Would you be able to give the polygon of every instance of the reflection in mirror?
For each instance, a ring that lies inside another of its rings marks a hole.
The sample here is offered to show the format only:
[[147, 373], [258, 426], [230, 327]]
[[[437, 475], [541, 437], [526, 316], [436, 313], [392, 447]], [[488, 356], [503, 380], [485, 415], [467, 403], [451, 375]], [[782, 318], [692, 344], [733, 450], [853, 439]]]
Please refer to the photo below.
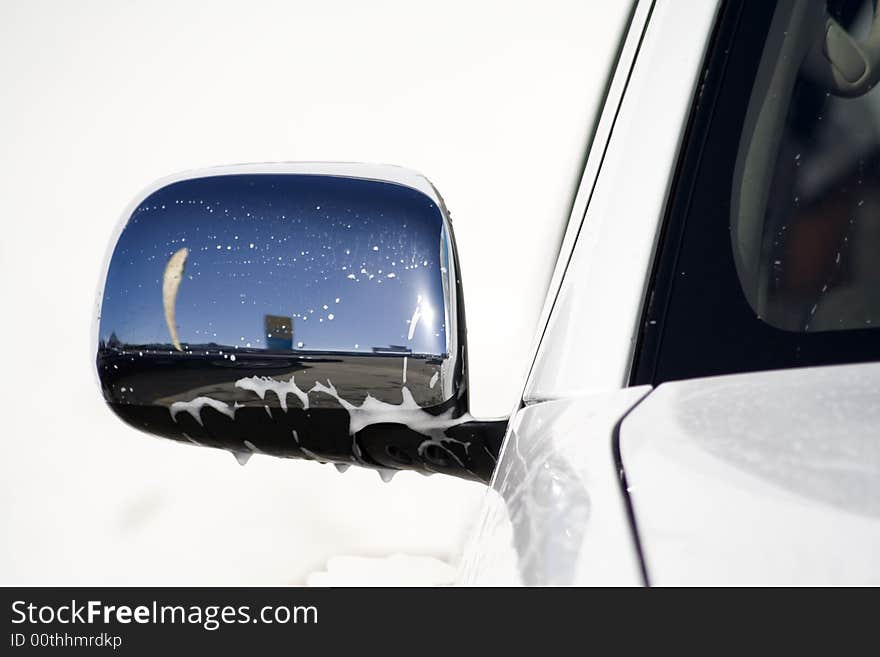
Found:
[[[441, 355], [447, 352], [446, 318], [434, 311], [443, 308], [443, 278], [448, 272], [443, 221], [436, 204], [418, 191], [389, 183], [322, 176], [244, 175], [185, 180], [160, 190], [139, 205], [120, 238], [109, 269], [101, 317], [101, 339], [129, 344], [173, 346], [178, 351], [224, 346], [227, 350], [372, 353], [386, 351]], [[154, 293], [161, 283], [162, 295]]]
[[[257, 451], [383, 468], [412, 467], [487, 479], [495, 460], [492, 450], [475, 466], [466, 443], [449, 435], [473, 430], [468, 411], [460, 285], [448, 218], [434, 189], [362, 177], [312, 173], [244, 172], [179, 180], [148, 195], [130, 214], [110, 259], [103, 291], [98, 332], [98, 367], [105, 399], [124, 420], [151, 433], [240, 452]], [[418, 435], [389, 446], [387, 427], [395, 423]]]

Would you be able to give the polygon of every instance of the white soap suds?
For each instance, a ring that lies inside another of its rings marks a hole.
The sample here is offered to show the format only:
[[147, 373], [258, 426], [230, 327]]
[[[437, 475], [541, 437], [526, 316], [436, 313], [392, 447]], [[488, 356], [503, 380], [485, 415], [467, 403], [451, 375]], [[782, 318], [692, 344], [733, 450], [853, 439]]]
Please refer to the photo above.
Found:
[[187, 412], [197, 421], [199, 425], [204, 426], [201, 417], [201, 411], [203, 407], [208, 406], [229, 417], [234, 420], [236, 410], [239, 406], [237, 405], [231, 406], [223, 402], [207, 397], [201, 396], [187, 402], [179, 401], [172, 403], [169, 409], [172, 419], [176, 421], [176, 416], [181, 412]]
[[458, 418], [452, 418], [455, 409], [450, 409], [438, 415], [429, 414], [417, 404], [407, 387], [402, 387], [402, 403], [398, 405], [380, 401], [368, 394], [361, 406], [356, 406], [340, 397], [329, 379], [327, 385], [317, 382], [309, 392], [323, 392], [336, 399], [344, 409], [348, 411], [350, 420], [349, 434], [353, 435], [370, 425], [384, 423], [403, 424], [414, 431], [427, 435], [440, 432], [471, 420], [470, 414], [466, 414]]
[[293, 394], [301, 401], [304, 410], [309, 408], [309, 402], [307, 393], [300, 389], [296, 384], [293, 376], [286, 382], [276, 380], [269, 377], [262, 377], [255, 376], [240, 379], [235, 382], [235, 387], [253, 392], [258, 395], [264, 401], [267, 391], [272, 391], [276, 396], [283, 411], [287, 412], [287, 398], [288, 394]]
[[200, 446], [204, 446], [202, 442], [197, 441], [185, 432], [181, 434], [188, 440], [195, 445]]
[[379, 468], [377, 471], [380, 477], [384, 483], [390, 483], [394, 476], [397, 472], [397, 470], [386, 468]]
[[[451, 408], [437, 415], [431, 414], [418, 405], [409, 389], [405, 386], [401, 387], [402, 402], [398, 404], [383, 402], [368, 394], [361, 405], [355, 405], [342, 398], [329, 379], [326, 385], [317, 381], [307, 394], [296, 385], [292, 376], [287, 382], [257, 376], [240, 379], [235, 382], [235, 387], [255, 393], [264, 401], [267, 390], [275, 393], [283, 410], [287, 411], [287, 394], [294, 394], [301, 400], [304, 410], [309, 408], [308, 395], [314, 392], [327, 394], [336, 400], [349, 414], [349, 434], [352, 440], [352, 454], [357, 462], [370, 467], [376, 466], [366, 461], [356, 439], [356, 434], [371, 425], [387, 423], [403, 425], [413, 431], [428, 437], [418, 446], [418, 454], [424, 458], [430, 446], [440, 450], [464, 469], [468, 469], [459, 456], [449, 449], [449, 443], [461, 445], [467, 454], [471, 443], [447, 437], [445, 433], [448, 429], [473, 420], [469, 413], [453, 419], [455, 409]], [[188, 402], [178, 401], [171, 404], [169, 411], [175, 422], [180, 412], [188, 412], [202, 427], [201, 411], [206, 405], [234, 420], [236, 410], [243, 406], [237, 402], [233, 405], [208, 397], [198, 397]], [[243, 441], [250, 451], [232, 451], [237, 460], [242, 464], [258, 449], [248, 441]], [[318, 456], [301, 445], [296, 430], [292, 430], [292, 436], [302, 452], [309, 458], [322, 461]], [[396, 471], [391, 469], [379, 469], [383, 480], [389, 481]], [[435, 372], [431, 380], [432, 388], [436, 383], [439, 374]], [[341, 473], [348, 467], [344, 464], [335, 464]], [[404, 378], [406, 364], [404, 359]]]
[[313, 460], [318, 461], [324, 461], [319, 457], [315, 453], [304, 447], [300, 446], [300, 450], [308, 457]]
[[241, 451], [231, 451], [237, 462], [242, 466], [246, 465], [250, 458], [253, 454], [253, 452]]

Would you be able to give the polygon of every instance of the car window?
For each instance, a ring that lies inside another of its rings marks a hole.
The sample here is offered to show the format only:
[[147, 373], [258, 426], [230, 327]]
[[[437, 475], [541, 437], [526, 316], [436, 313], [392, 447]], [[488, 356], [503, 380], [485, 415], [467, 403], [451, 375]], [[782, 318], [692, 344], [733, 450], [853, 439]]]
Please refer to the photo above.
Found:
[[[815, 39], [813, 23], [807, 18], [799, 21], [793, 6], [777, 8], [752, 90], [738, 150], [732, 190], [730, 228], [734, 260], [744, 294], [758, 317], [772, 326], [791, 331], [847, 330], [880, 323], [880, 169], [880, 96], [873, 91], [853, 98], [837, 96], [811, 72], [810, 60], [799, 54]], [[867, 1], [858, 9], [850, 28], [857, 33], [867, 32], [874, 12]], [[785, 30], [794, 23], [807, 33], [800, 35]]]
[[845, 93], [825, 78], [814, 57], [830, 16], [849, 33], [860, 37], [870, 31], [874, 8], [871, 1], [848, 0], [831, 2], [728, 2], [723, 10], [707, 63], [703, 86], [697, 95], [658, 258], [633, 376], [638, 383], [747, 371], [880, 359], [880, 355], [880, 265], [880, 89]]

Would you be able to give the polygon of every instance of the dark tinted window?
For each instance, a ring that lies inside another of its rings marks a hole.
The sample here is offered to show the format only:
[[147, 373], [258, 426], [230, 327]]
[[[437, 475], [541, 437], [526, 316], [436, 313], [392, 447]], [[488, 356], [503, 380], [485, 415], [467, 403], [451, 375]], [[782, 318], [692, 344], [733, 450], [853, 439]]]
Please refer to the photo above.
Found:
[[[634, 378], [639, 383], [738, 372], [880, 359], [880, 240], [880, 92], [872, 91], [843, 99], [817, 76], [808, 59], [813, 42], [822, 35], [822, 3], [729, 2], [723, 10], [707, 63], [705, 83], [695, 105], [672, 198], [644, 324]], [[850, 33], [865, 34], [872, 18], [871, 2], [830, 2], [829, 11]]]

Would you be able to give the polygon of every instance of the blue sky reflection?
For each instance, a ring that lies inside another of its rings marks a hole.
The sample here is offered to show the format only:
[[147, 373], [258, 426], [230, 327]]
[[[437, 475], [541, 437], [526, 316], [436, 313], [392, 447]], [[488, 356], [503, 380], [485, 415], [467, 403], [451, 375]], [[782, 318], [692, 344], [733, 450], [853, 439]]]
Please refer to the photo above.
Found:
[[[162, 276], [171, 255], [186, 247], [188, 254], [176, 302], [176, 326], [183, 346], [214, 343], [225, 346], [280, 349], [360, 351], [397, 344], [418, 353], [443, 354], [446, 350], [441, 262], [442, 215], [434, 203], [419, 191], [389, 183], [336, 177], [286, 174], [244, 174], [203, 178], [175, 183], [152, 194], [135, 210], [120, 237], [110, 263], [102, 307], [100, 338], [106, 342], [113, 333], [124, 345], [169, 344], [171, 340], [163, 311]], [[420, 305], [419, 319], [410, 338], [410, 321]], [[286, 317], [292, 321], [292, 333], [283, 329]]]

